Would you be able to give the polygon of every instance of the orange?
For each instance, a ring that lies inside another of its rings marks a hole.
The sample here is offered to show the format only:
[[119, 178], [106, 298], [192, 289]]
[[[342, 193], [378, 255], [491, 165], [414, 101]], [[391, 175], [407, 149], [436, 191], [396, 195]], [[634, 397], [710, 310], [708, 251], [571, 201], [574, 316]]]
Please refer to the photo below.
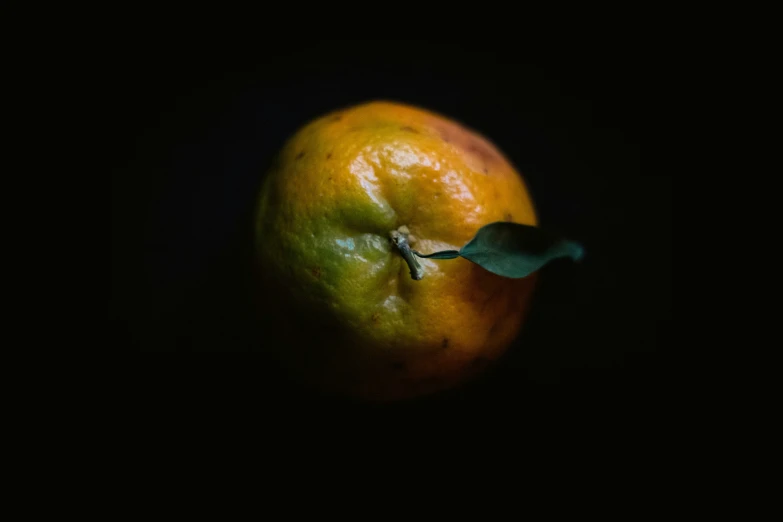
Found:
[[520, 330], [534, 285], [535, 274], [522, 279], [502, 278], [462, 258], [447, 260], [418, 259], [425, 275], [417, 281], [390, 236], [392, 231], [407, 231], [412, 248], [423, 254], [444, 250], [459, 250], [483, 225], [501, 220], [537, 226], [533, 202], [522, 177], [490, 141], [457, 122], [427, 110], [392, 102], [372, 102], [326, 114], [304, 126], [286, 143], [262, 186], [256, 217], [257, 267], [267, 286], [266, 296], [275, 300], [274, 308], [285, 319], [276, 324], [287, 329], [277, 347], [288, 367], [302, 381], [328, 392], [364, 399], [397, 399], [422, 395], [451, 388], [468, 380], [501, 356]]

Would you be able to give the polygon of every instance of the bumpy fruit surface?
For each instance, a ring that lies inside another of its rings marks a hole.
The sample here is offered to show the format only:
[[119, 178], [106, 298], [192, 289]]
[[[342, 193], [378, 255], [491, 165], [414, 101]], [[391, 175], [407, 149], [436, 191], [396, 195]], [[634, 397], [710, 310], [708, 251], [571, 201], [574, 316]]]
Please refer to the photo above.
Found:
[[294, 374], [321, 389], [359, 398], [390, 399], [416, 396], [452, 387], [470, 378], [500, 356], [519, 332], [533, 289], [535, 274], [519, 280], [500, 277], [464, 259], [442, 260], [419, 259], [425, 274], [419, 282], [411, 278], [408, 266], [390, 239], [390, 232], [406, 226], [412, 248], [424, 254], [444, 250], [457, 250], [470, 240], [481, 226], [498, 220], [537, 225], [534, 207], [522, 177], [492, 143], [459, 123], [429, 111], [396, 103], [374, 102], [336, 111], [314, 120], [299, 130], [285, 145], [262, 186], [256, 217], [257, 264], [266, 286], [265, 299], [275, 301], [274, 309], [280, 314], [281, 339], [275, 347]]

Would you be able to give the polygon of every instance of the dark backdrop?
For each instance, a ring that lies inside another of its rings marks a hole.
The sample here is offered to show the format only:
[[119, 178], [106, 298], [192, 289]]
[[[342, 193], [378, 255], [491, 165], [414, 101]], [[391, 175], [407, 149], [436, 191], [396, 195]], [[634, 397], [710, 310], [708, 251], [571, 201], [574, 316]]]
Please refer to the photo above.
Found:
[[249, 293], [250, 218], [255, 196], [269, 158], [300, 125], [329, 110], [373, 99], [397, 100], [429, 108], [464, 122], [496, 142], [527, 179], [543, 226], [555, 228], [586, 245], [587, 257], [578, 265], [562, 260], [544, 268], [532, 310], [521, 336], [500, 364], [479, 382], [439, 400], [454, 404], [508, 404], [549, 393], [581, 394], [598, 389], [622, 396], [663, 390], [674, 358], [666, 355], [671, 341], [671, 179], [669, 173], [650, 171], [653, 90], [650, 86], [650, 57], [631, 44], [599, 49], [585, 44], [533, 53], [509, 46], [371, 42], [299, 44], [242, 51], [186, 41], [160, 46], [127, 46], [115, 58], [109, 76], [111, 88], [105, 110], [111, 125], [105, 130], [113, 158], [112, 283], [109, 311], [112, 348], [172, 352], [173, 357], [152, 359], [162, 381], [178, 382], [195, 392], [223, 386], [238, 387], [243, 392], [283, 400], [296, 396], [258, 354], [222, 356], [193, 353], [251, 351], [266, 339], [255, 326]]

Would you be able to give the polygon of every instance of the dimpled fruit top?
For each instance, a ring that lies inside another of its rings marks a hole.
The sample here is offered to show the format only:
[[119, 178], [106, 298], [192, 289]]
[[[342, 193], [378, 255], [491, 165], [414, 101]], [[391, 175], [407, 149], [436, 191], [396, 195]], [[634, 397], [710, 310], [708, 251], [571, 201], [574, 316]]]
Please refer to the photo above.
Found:
[[440, 250], [457, 250], [470, 240], [481, 226], [498, 220], [537, 225], [533, 203], [521, 176], [491, 142], [456, 122], [428, 111], [396, 103], [372, 102], [325, 115], [302, 127], [285, 145], [262, 187], [256, 219], [256, 240], [259, 268], [268, 286], [267, 296], [279, 300], [280, 315], [291, 325], [279, 350], [296, 374], [320, 388], [355, 397], [390, 399], [415, 396], [448, 388], [466, 380], [501, 355], [520, 329], [536, 276], [509, 280], [491, 273], [464, 259], [445, 260], [419, 259], [425, 274], [419, 282], [411, 279], [408, 266], [390, 239], [390, 232], [407, 226], [411, 247], [424, 254]]

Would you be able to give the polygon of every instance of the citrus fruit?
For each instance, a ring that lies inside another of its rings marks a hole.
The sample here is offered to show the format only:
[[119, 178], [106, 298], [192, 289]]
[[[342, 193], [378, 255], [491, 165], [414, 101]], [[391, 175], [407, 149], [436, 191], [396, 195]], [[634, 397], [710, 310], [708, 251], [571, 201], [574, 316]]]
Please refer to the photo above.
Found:
[[265, 286], [265, 299], [273, 301], [280, 335], [275, 347], [288, 369], [303, 382], [327, 392], [364, 399], [396, 399], [419, 396], [454, 387], [474, 377], [503, 354], [520, 329], [533, 291], [535, 274], [519, 279], [503, 278], [465, 259], [417, 259], [422, 272], [417, 279], [394, 238], [404, 237], [410, 247], [421, 254], [462, 248], [484, 224], [501, 221], [537, 225], [535, 207], [521, 175], [490, 141], [456, 121], [425, 109], [392, 102], [371, 102], [329, 113], [303, 126], [285, 144], [261, 187], [255, 219], [257, 267]]

